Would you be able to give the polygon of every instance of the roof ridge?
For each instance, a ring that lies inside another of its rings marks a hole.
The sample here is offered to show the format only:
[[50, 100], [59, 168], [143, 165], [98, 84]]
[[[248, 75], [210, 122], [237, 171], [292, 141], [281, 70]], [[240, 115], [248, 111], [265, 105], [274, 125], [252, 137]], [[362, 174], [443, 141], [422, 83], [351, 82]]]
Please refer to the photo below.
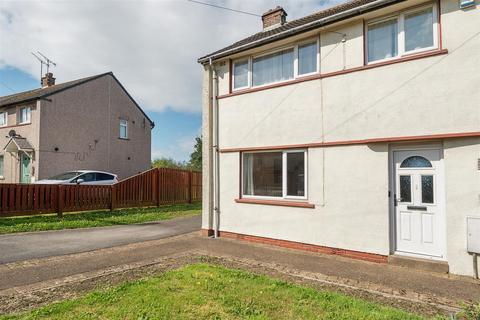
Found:
[[104, 76], [109, 75], [117, 82], [124, 92], [131, 100], [135, 105], [151, 124], [153, 129], [154, 123], [143, 110], [140, 106], [115, 76], [112, 71], [103, 73], [61, 83], [51, 86], [21, 92], [7, 96], [0, 96], [0, 107], [6, 107], [17, 104], [22, 103], [32, 102], [69, 89], [73, 87], [78, 86], [90, 81], [95, 80]]
[[92, 79], [94, 78], [98, 78], [108, 74], [114, 74], [112, 73], [114, 72], [111, 71], [107, 72], [91, 76], [81, 78], [68, 81], [49, 86], [45, 87], [42, 87], [24, 91], [22, 91], [8, 95], [4, 96], [0, 96], [0, 100], [9, 98], [16, 95], [22, 94], [33, 93], [31, 92], [41, 91], [49, 89], [57, 89], [54, 87], [65, 86], [65, 87], [61, 89], [65, 89], [69, 87], [69, 85], [77, 84], [77, 82], [82, 83], [83, 81], [87, 81]]

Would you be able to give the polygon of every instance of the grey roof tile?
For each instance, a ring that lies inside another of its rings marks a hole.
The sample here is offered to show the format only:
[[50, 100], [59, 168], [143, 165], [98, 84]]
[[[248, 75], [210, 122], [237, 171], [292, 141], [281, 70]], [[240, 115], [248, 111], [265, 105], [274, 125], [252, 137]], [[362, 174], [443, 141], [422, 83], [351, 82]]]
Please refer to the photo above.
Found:
[[0, 107], [11, 105], [24, 102], [36, 100], [47, 96], [67, 89], [89, 81], [103, 76], [107, 74], [111, 74], [111, 72], [106, 73], [84, 78], [71, 81], [55, 85], [48, 87], [40, 88], [28, 91], [26, 91], [14, 94], [0, 97]]
[[79, 79], [51, 86], [18, 93], [6, 96], [0, 97], [0, 107], [4, 107], [17, 104], [29, 102], [44, 98], [51, 95], [87, 82], [107, 75], [111, 75], [117, 82], [130, 99], [132, 100], [137, 107], [151, 124], [152, 128], [155, 126], [154, 122], [150, 119], [138, 104], [117, 79], [112, 72], [108, 72], [97, 75]]
[[[285, 33], [285, 37], [291, 36], [291, 35], [307, 31], [309, 26], [318, 27], [313, 25], [316, 21], [353, 9], [378, 1], [379, 0], [352, 0], [347, 2], [325, 9], [315, 13], [286, 23], [276, 28], [260, 32], [241, 40], [219, 50], [213, 52], [198, 59], [198, 62], [203, 62], [207, 59], [214, 56], [219, 57], [226, 56], [228, 52], [238, 49], [238, 52], [262, 45], [269, 42], [268, 39], [277, 35], [279, 36], [283, 33]], [[404, 1], [406, 0], [393, 0], [388, 3], [395, 3]], [[291, 33], [287, 33], [287, 31], [292, 31]], [[250, 44], [253, 46], [248, 46]], [[245, 47], [244, 49], [240, 47]]]

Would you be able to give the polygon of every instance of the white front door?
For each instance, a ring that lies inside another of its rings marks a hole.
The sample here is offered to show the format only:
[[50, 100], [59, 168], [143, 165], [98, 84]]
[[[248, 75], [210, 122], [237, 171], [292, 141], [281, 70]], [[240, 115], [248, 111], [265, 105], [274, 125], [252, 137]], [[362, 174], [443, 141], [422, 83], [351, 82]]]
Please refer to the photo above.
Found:
[[396, 252], [434, 258], [445, 258], [443, 247], [444, 235], [443, 190], [443, 176], [440, 150], [433, 150], [393, 151], [395, 176], [395, 188], [394, 197], [396, 240]]

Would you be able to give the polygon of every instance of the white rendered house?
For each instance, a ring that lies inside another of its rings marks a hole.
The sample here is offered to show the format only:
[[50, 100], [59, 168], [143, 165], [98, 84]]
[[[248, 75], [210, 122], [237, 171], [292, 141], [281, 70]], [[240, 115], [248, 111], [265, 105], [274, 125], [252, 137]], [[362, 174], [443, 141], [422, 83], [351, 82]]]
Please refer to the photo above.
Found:
[[204, 68], [203, 88], [204, 186], [203, 229], [205, 234], [238, 238], [386, 263], [401, 257], [445, 266], [450, 273], [474, 276], [475, 242], [480, 242], [480, 219], [480, 64], [480, 7], [478, 2], [451, 0], [428, 1], [354, 0], [288, 23], [285, 10], [278, 7], [263, 15], [263, 31], [199, 59]]

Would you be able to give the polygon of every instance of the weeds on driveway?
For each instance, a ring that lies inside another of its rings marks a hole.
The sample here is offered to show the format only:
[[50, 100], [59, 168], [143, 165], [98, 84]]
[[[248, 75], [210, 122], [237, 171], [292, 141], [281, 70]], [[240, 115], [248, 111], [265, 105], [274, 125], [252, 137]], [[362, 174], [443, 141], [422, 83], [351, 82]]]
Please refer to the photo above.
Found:
[[54, 214], [50, 215], [4, 218], [0, 218], [0, 234], [24, 232], [68, 229], [119, 225], [123, 225], [162, 220], [197, 215], [201, 213], [201, 203], [195, 203], [193, 204], [184, 204], [147, 208], [142, 208], [120, 209], [112, 211], [98, 211], [71, 213], [67, 213], [60, 217]]
[[246, 272], [208, 264], [193, 264], [161, 275], [127, 283], [104, 290], [98, 290], [88, 294], [83, 297], [54, 304], [32, 311], [18, 315], [0, 316], [1, 320], [12, 319], [221, 319], [390, 319], [422, 319], [422, 317], [396, 309], [382, 306], [359, 299], [336, 293], [321, 291]]

